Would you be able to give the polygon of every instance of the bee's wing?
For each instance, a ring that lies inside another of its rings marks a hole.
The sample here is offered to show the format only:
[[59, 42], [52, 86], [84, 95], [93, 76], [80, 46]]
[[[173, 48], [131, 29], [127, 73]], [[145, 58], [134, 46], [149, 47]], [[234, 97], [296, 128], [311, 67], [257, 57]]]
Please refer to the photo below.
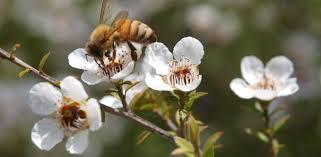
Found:
[[123, 11], [118, 12], [116, 16], [110, 26], [111, 28], [111, 30], [109, 31], [107, 36], [109, 37], [111, 35], [116, 31], [123, 25], [126, 20], [128, 16], [128, 12], [123, 10]]
[[110, 11], [110, 7], [111, 3], [110, 5], [110, 0], [102, 0], [101, 9], [100, 11], [99, 24], [101, 24], [105, 22], [106, 10], [106, 5], [107, 7], [107, 11]]

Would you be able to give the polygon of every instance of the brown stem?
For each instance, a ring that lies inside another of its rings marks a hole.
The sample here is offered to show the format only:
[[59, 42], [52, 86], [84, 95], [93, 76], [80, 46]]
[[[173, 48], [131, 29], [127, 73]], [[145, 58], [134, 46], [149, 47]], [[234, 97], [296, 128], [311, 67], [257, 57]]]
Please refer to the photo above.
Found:
[[[151, 132], [159, 134], [162, 137], [169, 141], [174, 142], [173, 137], [166, 131], [162, 129], [154, 124], [150, 122], [131, 112], [122, 111], [118, 111], [110, 107], [100, 104], [101, 107], [103, 111], [129, 119], [136, 122], [151, 131]], [[0, 48], [0, 58], [4, 59], [19, 66], [20, 67], [30, 69], [30, 71], [44, 80], [45, 80], [57, 87], [60, 88], [59, 83], [60, 81], [50, 76], [43, 72], [41, 72], [13, 55], [4, 50]], [[122, 101], [122, 103], [125, 99], [123, 96]]]
[[60, 81], [48, 75], [47, 74], [40, 71], [31, 66], [20, 59], [16, 57], [10, 53], [0, 48], [0, 57], [9, 61], [25, 69], [28, 69], [33, 73], [37, 75], [43, 79], [58, 87]]
[[270, 156], [273, 157], [277, 157], [278, 153], [274, 150], [273, 146], [273, 142], [275, 138], [274, 135], [272, 128], [270, 127], [271, 117], [268, 110], [269, 103], [267, 102], [261, 102], [261, 107], [262, 105], [263, 111], [264, 125], [266, 134], [268, 137], [268, 144], [270, 148]]
[[116, 84], [117, 91], [118, 95], [119, 96], [123, 106], [123, 108], [125, 112], [129, 112], [130, 111], [127, 104], [125, 95], [123, 93], [122, 85], [120, 84]]
[[185, 104], [185, 94], [184, 92], [180, 92], [178, 93], [179, 97], [179, 102], [178, 107], [179, 105], [179, 118], [180, 124], [179, 128], [180, 126], [179, 130], [180, 132], [178, 133], [182, 136], [181, 137], [185, 138], [185, 128], [184, 130], [185, 126], [185, 122], [183, 118], [182, 111], [184, 110]]
[[159, 116], [157, 117], [159, 117], [165, 122], [166, 122], [167, 125], [169, 129], [170, 129], [175, 132], [176, 132], [178, 128], [177, 127], [175, 123], [169, 118], [168, 117], [164, 117], [160, 111], [158, 110], [153, 111]]

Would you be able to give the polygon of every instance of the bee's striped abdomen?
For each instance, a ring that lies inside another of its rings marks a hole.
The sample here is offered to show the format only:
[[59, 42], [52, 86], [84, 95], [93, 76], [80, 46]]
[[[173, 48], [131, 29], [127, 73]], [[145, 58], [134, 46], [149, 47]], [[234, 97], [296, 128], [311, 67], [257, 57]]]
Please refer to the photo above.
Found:
[[[129, 40], [140, 43], [148, 44], [156, 41], [156, 36], [154, 31], [147, 25], [139, 21], [135, 20], [131, 20], [127, 19], [127, 20], [123, 26], [122, 27], [122, 34], [126, 36]], [[130, 20], [130, 25], [128, 25], [129, 23]], [[123, 28], [126, 27], [128, 28]]]

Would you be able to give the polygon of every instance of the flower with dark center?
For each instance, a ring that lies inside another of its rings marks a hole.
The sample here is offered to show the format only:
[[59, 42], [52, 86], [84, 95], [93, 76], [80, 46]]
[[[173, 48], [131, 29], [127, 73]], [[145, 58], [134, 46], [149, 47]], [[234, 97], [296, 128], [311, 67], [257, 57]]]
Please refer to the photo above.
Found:
[[[133, 53], [126, 42], [120, 43], [115, 47], [115, 55], [111, 54], [107, 54], [103, 59], [103, 64], [99, 61], [88, 55], [84, 48], [79, 48], [70, 53], [68, 57], [69, 65], [75, 68], [84, 70], [83, 75], [82, 73], [81, 79], [88, 84], [91, 85], [97, 84], [103, 81], [117, 81], [124, 78], [130, 74], [134, 69], [136, 61], [132, 59], [131, 53]], [[133, 46], [134, 46], [136, 50], [137, 58], [141, 57], [142, 51], [142, 45], [137, 43], [131, 42]]]
[[146, 74], [145, 83], [151, 88], [155, 90], [164, 91], [168, 91], [179, 90], [187, 92], [196, 89], [199, 85], [203, 76], [199, 74], [199, 66], [203, 57], [204, 53], [203, 46], [200, 41], [194, 38], [190, 37], [185, 37], [178, 42], [175, 46], [172, 54], [164, 44], [160, 43], [154, 43], [150, 45], [146, 48], [146, 56], [149, 64], [153, 67], [154, 71]]
[[49, 116], [37, 122], [33, 127], [31, 136], [32, 140], [37, 147], [43, 150], [50, 150], [58, 143], [62, 141], [64, 137], [68, 138], [66, 145], [66, 149], [73, 154], [80, 154], [87, 148], [88, 142], [88, 136], [89, 130], [94, 131], [100, 128], [102, 124], [101, 119], [101, 112], [100, 107], [96, 99], [88, 99], [88, 96], [80, 82], [73, 77], [67, 77], [62, 80], [60, 86], [62, 90], [59, 90], [50, 84], [46, 82], [39, 83], [32, 87], [29, 94], [29, 104], [33, 112], [42, 115]]

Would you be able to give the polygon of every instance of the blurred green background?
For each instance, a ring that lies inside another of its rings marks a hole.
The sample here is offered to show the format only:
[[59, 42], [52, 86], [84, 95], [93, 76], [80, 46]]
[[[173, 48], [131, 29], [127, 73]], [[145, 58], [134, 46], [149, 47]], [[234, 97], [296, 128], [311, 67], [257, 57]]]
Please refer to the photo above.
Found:
[[[197, 38], [205, 45], [205, 55], [201, 67], [203, 81], [199, 90], [210, 93], [194, 105], [193, 112], [197, 118], [209, 125], [208, 134], [218, 131], [225, 131], [224, 137], [221, 141], [223, 148], [217, 151], [217, 157], [234, 157], [238, 156], [255, 157], [265, 157], [268, 151], [267, 145], [263, 144], [255, 138], [244, 133], [244, 128], [259, 128], [263, 126], [259, 115], [253, 111], [254, 100], [242, 100], [233, 94], [229, 88], [229, 82], [234, 78], [240, 76], [240, 61], [243, 56], [250, 55], [256, 55], [265, 62], [275, 55], [285, 55], [293, 61], [295, 66], [295, 74], [298, 78], [300, 89], [295, 95], [278, 99], [275, 104], [283, 105], [286, 109], [284, 114], [290, 113], [291, 117], [288, 123], [277, 135], [281, 143], [287, 146], [280, 152], [280, 157], [321, 157], [321, 90], [320, 86], [321, 4], [320, 0], [194, 0], [113, 0], [113, 14], [122, 9], [128, 10], [131, 18], [138, 19], [146, 23], [156, 31], [159, 40], [172, 49], [176, 42], [186, 36], [192, 36]], [[98, 19], [100, 0], [0, 0], [0, 47], [9, 50], [15, 42], [23, 45], [15, 54], [35, 67], [46, 52], [52, 52], [46, 67], [46, 72], [60, 79], [67, 75], [79, 75], [81, 71], [73, 69], [68, 65], [67, 56], [73, 49], [84, 46], [90, 33], [97, 23]], [[64, 144], [59, 144], [50, 152], [40, 151], [31, 141], [30, 135], [33, 124], [42, 117], [33, 114], [27, 105], [27, 95], [29, 90], [36, 82], [40, 81], [36, 76], [28, 75], [21, 79], [17, 78], [17, 74], [21, 69], [5, 61], [0, 60], [0, 152], [1, 156], [19, 157], [70, 156], [64, 148]], [[90, 146], [82, 156], [99, 157], [107, 156], [112, 157], [162, 157], [169, 156], [171, 150], [175, 147], [155, 134], [140, 145], [136, 145], [136, 137], [143, 129], [136, 124], [108, 114], [107, 122], [102, 129], [90, 135]], [[97, 86], [87, 88], [92, 93], [97, 93]], [[150, 116], [151, 120], [157, 121], [157, 117]]]

